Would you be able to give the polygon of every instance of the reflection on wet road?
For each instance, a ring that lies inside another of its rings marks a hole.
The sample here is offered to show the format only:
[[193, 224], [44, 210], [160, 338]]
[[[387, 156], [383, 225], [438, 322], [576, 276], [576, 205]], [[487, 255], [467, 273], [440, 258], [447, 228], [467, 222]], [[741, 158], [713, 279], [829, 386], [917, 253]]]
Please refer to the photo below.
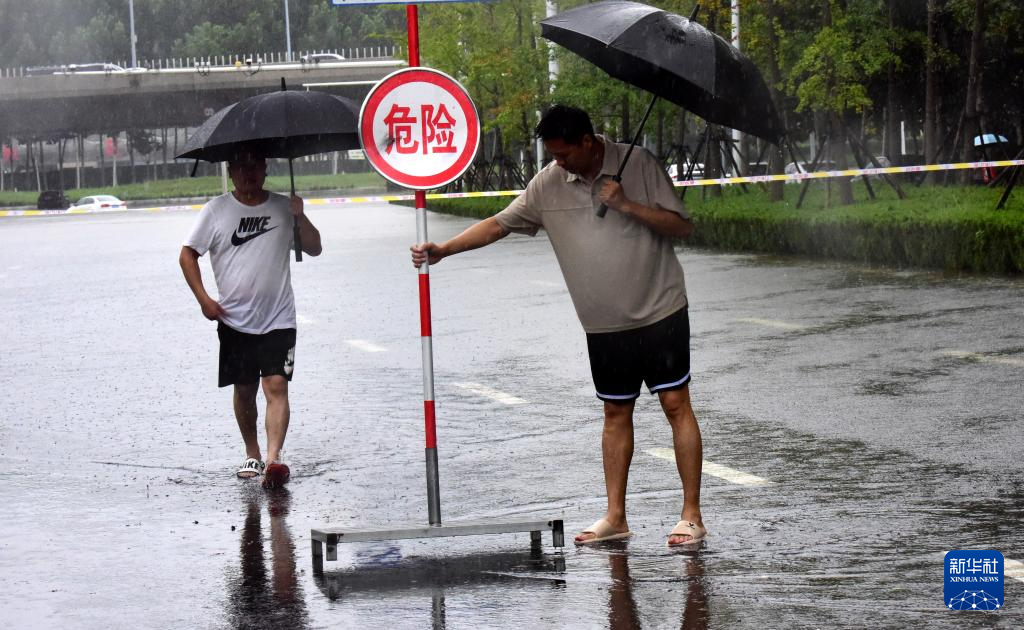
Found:
[[[0, 311], [5, 332], [0, 482], [7, 511], [0, 522], [1, 620], [11, 627], [341, 628], [505, 628], [1024, 627], [1024, 431], [1024, 282], [680, 250], [692, 304], [694, 404], [704, 435], [703, 513], [711, 534], [698, 551], [669, 550], [664, 543], [682, 505], [667, 426], [653, 397], [637, 403], [636, 446], [627, 500], [634, 537], [626, 543], [589, 548], [531, 552], [528, 534], [341, 545], [323, 577], [312, 573], [309, 528], [329, 524], [358, 528], [426, 520], [417, 281], [406, 254], [415, 232], [412, 210], [387, 206], [311, 209], [324, 238], [324, 256], [292, 266], [300, 321], [287, 456], [294, 476], [286, 492], [270, 495], [231, 476], [241, 457], [228, 394], [215, 388], [216, 333], [199, 315], [176, 266], [177, 252], [195, 214], [81, 216], [0, 221]], [[546, 240], [511, 237], [496, 246], [446, 261], [431, 270], [442, 516], [449, 521], [564, 516], [569, 537], [605, 509], [600, 457], [601, 412], [591, 387], [584, 340]], [[1006, 605], [998, 613], [952, 613], [942, 605], [943, 552], [952, 549], [997, 549], [1006, 557]], [[469, 221], [431, 214], [430, 238], [442, 241]]]
[[[239, 628], [265, 628], [269, 630], [307, 627], [308, 622], [302, 588], [297, 578], [295, 554], [295, 542], [287, 524], [291, 498], [287, 487], [264, 492], [255, 484], [246, 484], [241, 489], [246, 509], [245, 519], [240, 536], [239, 570], [228, 566], [228, 623]], [[269, 523], [269, 555], [263, 542], [267, 539], [262, 527], [264, 502]]]

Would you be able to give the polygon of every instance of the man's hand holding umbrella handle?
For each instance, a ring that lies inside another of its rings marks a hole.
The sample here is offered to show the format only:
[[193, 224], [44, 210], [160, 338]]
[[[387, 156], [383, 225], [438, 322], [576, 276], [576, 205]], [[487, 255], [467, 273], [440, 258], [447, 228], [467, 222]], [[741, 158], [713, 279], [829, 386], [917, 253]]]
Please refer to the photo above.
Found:
[[302, 198], [296, 195], [292, 195], [290, 203], [295, 225], [295, 236], [297, 247], [302, 248], [297, 250], [297, 256], [299, 251], [303, 252], [312, 256], [318, 256], [322, 251], [321, 237], [319, 232], [304, 213], [304, 202]]
[[[603, 202], [596, 212], [597, 216], [602, 218], [605, 216], [610, 205], [604, 191], [607, 190], [609, 185], [613, 183], [617, 185], [623, 200], [626, 200], [625, 196], [621, 192], [621, 185], [618, 184], [621, 182], [621, 176], [618, 174], [613, 176], [611, 181], [605, 183], [600, 194], [599, 195]], [[613, 209], [619, 210], [619, 208], [612, 205]]]
[[659, 206], [651, 207], [630, 200], [625, 194], [620, 182], [614, 179], [605, 182], [602, 186], [598, 195], [602, 202], [602, 208], [609, 207], [646, 225], [656, 232], [669, 237], [687, 239], [692, 234], [693, 228], [692, 222], [673, 212], [664, 209]]

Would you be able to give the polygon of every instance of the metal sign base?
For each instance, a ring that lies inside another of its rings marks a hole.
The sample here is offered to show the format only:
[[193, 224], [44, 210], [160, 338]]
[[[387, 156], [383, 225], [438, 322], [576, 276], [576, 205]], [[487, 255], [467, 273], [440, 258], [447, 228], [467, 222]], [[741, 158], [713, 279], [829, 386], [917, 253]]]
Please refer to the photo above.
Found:
[[347, 543], [460, 536], [485, 535], [524, 532], [530, 532], [532, 547], [539, 548], [541, 544], [541, 531], [548, 530], [552, 532], [552, 542], [555, 547], [564, 547], [564, 531], [562, 519], [535, 521], [497, 522], [488, 520], [459, 522], [435, 526], [416, 524], [403, 525], [388, 529], [372, 529], [360, 530], [328, 525], [318, 529], [311, 529], [312, 558], [314, 575], [322, 575], [325, 556], [323, 548], [326, 544], [326, 561], [337, 561], [337, 545]]

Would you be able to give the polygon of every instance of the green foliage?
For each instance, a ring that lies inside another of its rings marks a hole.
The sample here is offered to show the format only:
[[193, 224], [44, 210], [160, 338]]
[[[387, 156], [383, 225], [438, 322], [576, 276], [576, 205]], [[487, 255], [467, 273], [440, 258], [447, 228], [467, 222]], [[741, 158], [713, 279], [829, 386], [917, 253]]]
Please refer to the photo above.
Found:
[[[744, 0], [741, 4], [742, 50], [767, 74], [771, 60], [780, 70], [778, 105], [795, 136], [804, 136], [815, 124], [809, 112], [836, 111], [876, 139], [892, 85], [896, 118], [916, 130], [924, 118], [924, 63], [929, 57], [938, 63], [939, 135], [953, 135], [965, 102], [967, 59], [976, 0], [937, 0], [937, 46], [928, 51], [925, 0]], [[587, 61], [541, 38], [539, 23], [546, 13], [543, 0], [499, 0], [483, 2], [420, 5], [421, 60], [462, 80], [477, 103], [485, 130], [492, 133], [487, 147], [515, 157], [518, 149], [533, 150], [532, 131], [539, 111], [553, 101], [574, 103], [590, 111], [598, 128], [616, 138], [623, 138], [626, 117], [634, 128], [649, 100], [646, 94], [606, 75]], [[283, 2], [276, 0], [134, 0], [139, 59], [275, 52], [285, 49]], [[127, 0], [0, 0], [0, 68], [129, 59]], [[981, 66], [985, 129], [1024, 140], [1024, 2], [1019, 0], [986, 0]], [[292, 43], [295, 49], [344, 48], [406, 43], [406, 17], [403, 5], [331, 6], [326, 0], [289, 2]], [[727, 37], [730, 30], [728, 1], [703, 2], [696, 21]], [[650, 4], [689, 17], [695, 0], [656, 0]], [[663, 101], [654, 114], [674, 127], [683, 118], [676, 107]], [[548, 76], [548, 49], [559, 61], [560, 73], [553, 87]], [[564, 11], [588, 0], [559, 0], [557, 10]], [[823, 27], [826, 5], [831, 15], [830, 26]], [[896, 72], [890, 85], [888, 74], [890, 63]]]
[[[875, 186], [877, 201], [826, 210], [822, 186], [814, 186], [801, 209], [795, 207], [799, 186], [787, 186], [786, 200], [771, 205], [760, 191], [745, 195], [730, 194], [718, 199], [698, 200], [699, 194], [692, 197], [691, 209], [696, 227], [694, 243], [733, 250], [767, 252], [847, 260], [898, 267], [918, 267], [984, 273], [1019, 273], [1024, 271], [1024, 199], [1015, 194], [1005, 210], [993, 210], [999, 194], [986, 188], [954, 188], [904, 186], [909, 198], [900, 202], [891, 190], [880, 183]], [[858, 184], [858, 199], [866, 198], [866, 191]]]
[[821, 27], [790, 72], [791, 88], [795, 88], [799, 101], [797, 111], [808, 109], [831, 111], [841, 113], [851, 110], [859, 112], [873, 104], [867, 89], [867, 80], [880, 74], [891, 61], [899, 61], [890, 48], [896, 44], [896, 34], [888, 28], [878, 10], [880, 3], [860, 0], [841, 7], [840, 3], [833, 3], [831, 24]]
[[[897, 267], [915, 267], [995, 274], [1015, 274], [1024, 272], [1024, 191], [1017, 190], [1004, 210], [994, 210], [999, 192], [979, 187], [917, 187], [904, 183], [908, 199], [899, 201], [893, 191], [880, 182], [875, 185], [877, 201], [826, 209], [823, 186], [813, 184], [801, 209], [795, 208], [800, 186], [788, 185], [784, 201], [772, 204], [758, 187], [745, 194], [734, 188], [721, 197], [703, 197], [699, 188], [690, 189], [685, 197], [696, 228], [690, 244], [736, 251], [784, 254], [851, 261]], [[486, 218], [503, 209], [512, 198], [485, 198], [428, 200], [430, 210], [474, 218]], [[855, 187], [859, 199], [867, 198], [862, 184]]]
[[430, 4], [422, 7], [420, 24], [422, 63], [449, 73], [463, 84], [473, 97], [484, 123], [484, 131], [498, 131], [505, 147], [528, 144], [542, 97], [546, 90], [546, 48], [538, 43], [535, 23], [543, 16], [542, 4], [534, 0], [500, 0], [481, 4]]
[[[222, 194], [222, 181], [220, 177], [197, 177], [171, 180], [156, 180], [144, 183], [122, 185], [115, 187], [72, 189], [65, 191], [72, 203], [81, 197], [99, 194], [111, 194], [123, 200], [152, 200], [209, 197]], [[368, 189], [376, 191], [384, 190], [384, 180], [377, 173], [351, 173], [335, 175], [302, 175], [295, 178], [297, 191], [350, 191], [354, 189]], [[0, 207], [33, 206], [36, 202], [39, 193], [31, 191], [22, 192], [0, 191]], [[266, 185], [267, 190], [286, 193], [290, 190], [290, 178], [287, 174], [268, 177]]]

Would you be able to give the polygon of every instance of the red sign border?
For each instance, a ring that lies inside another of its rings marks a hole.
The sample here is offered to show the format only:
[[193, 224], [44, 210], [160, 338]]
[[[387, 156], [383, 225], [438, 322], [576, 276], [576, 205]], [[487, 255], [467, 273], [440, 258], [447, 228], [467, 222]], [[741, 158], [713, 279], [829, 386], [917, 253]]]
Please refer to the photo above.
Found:
[[[360, 113], [359, 139], [367, 159], [376, 171], [390, 181], [401, 186], [416, 190], [428, 190], [441, 187], [459, 178], [470, 166], [479, 148], [480, 132], [480, 120], [475, 105], [462, 85], [452, 77], [440, 71], [424, 67], [413, 67], [399, 70], [383, 78], [370, 91], [364, 101]], [[384, 97], [399, 86], [413, 82], [424, 82], [438, 86], [453, 96], [465, 112], [472, 112], [473, 118], [472, 124], [468, 125], [468, 135], [466, 148], [451, 167], [437, 174], [426, 176], [411, 175], [397, 170], [385, 161], [378, 150], [373, 135], [373, 116]]]

